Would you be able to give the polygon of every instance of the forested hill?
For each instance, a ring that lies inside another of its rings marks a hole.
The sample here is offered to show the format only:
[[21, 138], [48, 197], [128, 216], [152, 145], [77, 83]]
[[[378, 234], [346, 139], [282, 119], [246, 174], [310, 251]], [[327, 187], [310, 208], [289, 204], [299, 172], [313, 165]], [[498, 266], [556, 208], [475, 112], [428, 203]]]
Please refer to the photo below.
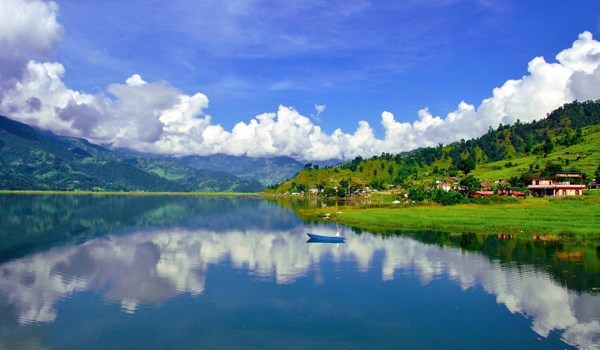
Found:
[[[425, 181], [424, 175], [445, 179], [464, 176], [479, 167], [501, 161], [508, 167], [519, 164], [529, 172], [503, 174], [520, 178], [522, 184], [529, 177], [539, 175], [549, 166], [548, 172], [559, 169], [583, 171], [593, 165], [585, 163], [585, 169], [578, 168], [577, 162], [583, 159], [584, 153], [572, 157], [572, 161], [563, 154], [571, 153], [568, 148], [584, 141], [591, 143], [585, 152], [596, 157], [600, 148], [599, 138], [587, 137], [583, 134], [582, 128], [600, 124], [600, 100], [594, 101], [568, 103], [548, 114], [546, 118], [528, 123], [517, 122], [512, 125], [500, 125], [495, 129], [490, 126], [487, 133], [478, 138], [456, 142], [449, 145], [417, 149], [406, 154], [393, 154], [385, 153], [365, 160], [360, 156], [349, 162], [333, 167], [322, 168], [316, 171], [312, 168], [302, 172], [293, 180], [273, 186], [269, 186], [269, 190], [277, 193], [290, 192], [297, 192], [315, 187], [322, 189], [369, 185], [373, 188], [382, 188], [389, 184], [409, 186]], [[559, 148], [563, 153], [562, 157], [555, 155]], [[555, 161], [554, 165], [547, 162]]]
[[547, 118], [529, 123], [522, 123], [518, 120], [512, 125], [499, 125], [495, 130], [490, 126], [487, 133], [478, 138], [454, 143], [444, 147], [443, 146], [422, 148], [413, 152], [405, 158], [406, 163], [431, 166], [436, 160], [447, 159], [459, 168], [469, 166], [463, 163], [468, 159], [476, 164], [480, 164], [502, 160], [507, 160], [527, 154], [542, 154], [549, 153], [554, 147], [552, 139], [560, 136], [557, 142], [568, 146], [576, 142], [581, 137], [580, 128], [600, 123], [600, 100], [583, 102], [576, 101], [562, 106], [548, 114]]
[[[518, 120], [514, 125], [500, 125], [495, 130], [490, 126], [488, 132], [479, 138], [452, 144], [452, 148], [448, 155], [452, 160], [454, 164], [458, 164], [466, 151], [469, 158], [476, 163], [484, 163], [507, 159], [530, 153], [537, 154], [549, 153], [553, 149], [552, 138], [560, 136], [559, 144], [569, 145], [575, 143], [581, 137], [580, 128], [600, 123], [600, 100], [583, 102], [576, 101], [562, 106], [548, 114], [547, 118], [529, 123], [522, 123]], [[435, 160], [430, 157], [432, 148], [422, 150], [420, 158], [416, 161], [424, 161], [428, 164], [444, 156], [438, 152], [434, 153]], [[419, 152], [414, 156], [419, 158]]]
[[264, 190], [264, 185], [254, 180], [244, 180], [225, 172], [193, 169], [177, 161], [137, 156], [124, 156], [102, 147], [77, 138], [58, 136], [46, 131], [37, 130], [25, 124], [0, 116], [0, 190], [82, 190], [105, 191], [125, 191], [218, 192], [258, 192]]

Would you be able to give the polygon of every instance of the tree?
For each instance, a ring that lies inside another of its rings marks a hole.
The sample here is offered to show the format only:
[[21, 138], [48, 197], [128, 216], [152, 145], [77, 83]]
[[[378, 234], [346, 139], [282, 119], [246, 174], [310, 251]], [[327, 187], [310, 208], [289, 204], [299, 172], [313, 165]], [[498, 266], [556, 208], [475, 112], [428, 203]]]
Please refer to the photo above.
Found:
[[339, 191], [338, 191], [341, 196], [345, 196], [349, 186], [349, 181], [343, 179], [339, 181], [340, 188], [339, 186]]
[[522, 180], [515, 176], [513, 176], [509, 178], [508, 181], [512, 187], [525, 187], [525, 183], [521, 181]]
[[554, 145], [549, 137], [544, 141], [543, 148], [544, 151], [546, 155], [547, 154], [551, 153], [554, 148]]
[[308, 170], [312, 168], [313, 164], [314, 163], [308, 163], [304, 165], [304, 170]]
[[600, 182], [600, 163], [594, 174], [595, 176], [596, 182]]
[[472, 192], [478, 191], [481, 187], [481, 183], [472, 175], [468, 175], [460, 181], [461, 191], [466, 195], [467, 195]]
[[411, 200], [417, 202], [421, 202], [427, 199], [428, 196], [426, 191], [423, 186], [413, 186], [409, 191], [408, 195]]
[[546, 163], [545, 168], [542, 170], [541, 175], [543, 177], [551, 178], [555, 176], [557, 172], [563, 171], [562, 170], [562, 166], [560, 163], [551, 161], [552, 160], [548, 160]]
[[472, 159], [468, 158], [462, 158], [456, 165], [457, 168], [462, 171], [466, 175], [470, 172], [475, 169], [476, 166], [474, 161]]

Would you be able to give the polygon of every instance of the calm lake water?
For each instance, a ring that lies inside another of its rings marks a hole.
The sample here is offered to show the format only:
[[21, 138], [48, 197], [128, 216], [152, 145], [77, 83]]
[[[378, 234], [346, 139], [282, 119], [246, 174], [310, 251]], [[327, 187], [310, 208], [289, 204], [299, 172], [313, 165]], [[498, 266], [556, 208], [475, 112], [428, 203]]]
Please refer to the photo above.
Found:
[[427, 349], [600, 349], [600, 253], [597, 242], [586, 246], [515, 240], [505, 237], [423, 232], [370, 233], [339, 227], [347, 242], [343, 244], [307, 243], [306, 232], [334, 235], [336, 224], [324, 220], [305, 222], [293, 211], [294, 205], [253, 198], [154, 196], [126, 196], [0, 195], [0, 341], [0, 349]]

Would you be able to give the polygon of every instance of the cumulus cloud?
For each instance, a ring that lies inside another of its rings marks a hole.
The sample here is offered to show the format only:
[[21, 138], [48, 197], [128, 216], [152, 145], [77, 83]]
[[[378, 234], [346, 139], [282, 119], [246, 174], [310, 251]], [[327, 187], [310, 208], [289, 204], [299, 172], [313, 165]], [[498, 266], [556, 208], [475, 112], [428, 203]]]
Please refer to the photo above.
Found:
[[15, 88], [16, 84], [24, 77], [29, 59], [26, 52], [30, 51], [41, 56], [45, 56], [52, 52], [61, 39], [63, 34], [62, 26], [57, 21], [58, 6], [53, 2], [44, 2], [37, 0], [1, 0], [0, 5], [0, 102], [4, 91]]
[[72, 90], [63, 83], [64, 66], [56, 62], [39, 62], [26, 56], [29, 51], [42, 55], [48, 55], [62, 38], [62, 28], [56, 20], [59, 8], [55, 3], [36, 0], [0, 0], [0, 113], [14, 119], [65, 135], [87, 138], [92, 142], [162, 154], [185, 155], [209, 155], [218, 153], [256, 157], [288, 156], [303, 160], [349, 159], [359, 155], [368, 157], [383, 152], [393, 153], [480, 136], [491, 126], [514, 123], [518, 119], [525, 122], [543, 118], [550, 111], [567, 102], [600, 98], [600, 43], [588, 32], [581, 33], [571, 47], [559, 53], [553, 63], [537, 56], [528, 63], [528, 74], [519, 79], [511, 79], [492, 91], [492, 96], [482, 101], [477, 107], [464, 101], [444, 117], [432, 115], [426, 107], [419, 111], [414, 122], [400, 122], [387, 110], [380, 115], [385, 137], [377, 138], [371, 125], [365, 121], [360, 121], [353, 133], [339, 129], [328, 135], [317, 124], [326, 105], [315, 105], [316, 115], [304, 116], [292, 107], [280, 106], [276, 112], [261, 114], [247, 122], [241, 121], [228, 131], [203, 112], [210, 102], [203, 93], [188, 95], [164, 82], [145, 82], [139, 74], [133, 74], [123, 83], [109, 85], [105, 94], [92, 95]]

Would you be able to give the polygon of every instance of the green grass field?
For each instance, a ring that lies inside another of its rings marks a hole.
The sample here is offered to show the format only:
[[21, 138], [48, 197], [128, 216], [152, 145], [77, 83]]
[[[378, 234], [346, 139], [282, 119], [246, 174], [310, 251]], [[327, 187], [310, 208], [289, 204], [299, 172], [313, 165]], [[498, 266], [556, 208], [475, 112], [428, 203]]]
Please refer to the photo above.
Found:
[[523, 200], [513, 204], [493, 204], [489, 205], [471, 204], [450, 206], [432, 205], [406, 205], [397, 207], [387, 206], [375, 208], [337, 207], [340, 214], [322, 209], [305, 210], [304, 215], [312, 215], [328, 212], [340, 223], [368, 230], [373, 229], [431, 229], [443, 231], [478, 233], [511, 233], [519, 235], [534, 235], [557, 239], [561, 238], [565, 239], [578, 238], [600, 239], [600, 191], [586, 191], [586, 195], [580, 197], [556, 198], [532, 198]]

